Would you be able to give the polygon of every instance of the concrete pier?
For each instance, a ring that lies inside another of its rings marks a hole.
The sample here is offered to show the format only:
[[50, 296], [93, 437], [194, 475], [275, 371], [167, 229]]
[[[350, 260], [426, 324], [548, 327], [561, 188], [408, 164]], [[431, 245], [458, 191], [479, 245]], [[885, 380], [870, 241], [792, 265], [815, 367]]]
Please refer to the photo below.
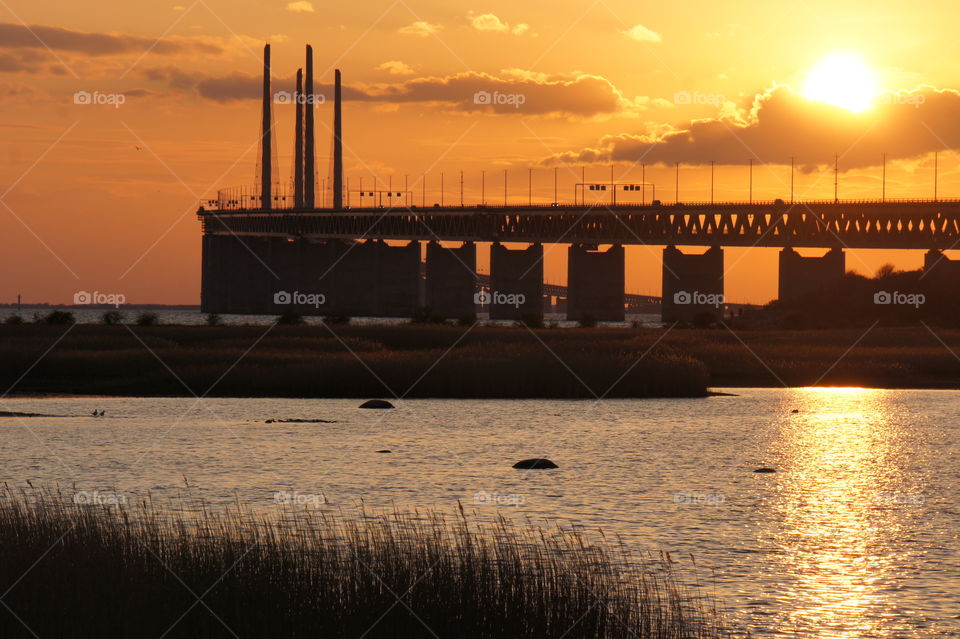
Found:
[[476, 244], [467, 241], [459, 248], [445, 248], [436, 242], [430, 242], [427, 246], [426, 279], [426, 305], [432, 313], [450, 319], [473, 319], [476, 315], [475, 298], [476, 276]]
[[840, 283], [845, 273], [845, 252], [839, 248], [833, 248], [821, 257], [802, 257], [794, 249], [787, 247], [780, 252], [779, 261], [778, 300], [796, 299], [806, 295], [822, 292]]
[[491, 289], [485, 301], [484, 309], [489, 311], [491, 319], [532, 319], [543, 321], [543, 244], [533, 244], [526, 249], [518, 250], [511, 250], [498, 243], [494, 243], [491, 247], [490, 261], [491, 275]]
[[227, 235], [211, 235], [204, 238], [201, 281], [201, 311], [209, 313], [255, 314], [269, 312], [272, 292], [278, 284], [274, 262], [285, 239], [269, 237], [239, 237]]
[[201, 311], [207, 313], [227, 313], [226, 294], [227, 275], [223, 270], [225, 245], [223, 241], [224, 236], [204, 234], [202, 238], [201, 277]]
[[210, 235], [204, 237], [201, 291], [201, 308], [203, 312], [278, 315], [291, 312], [303, 315], [384, 316], [411, 317], [420, 303], [420, 247], [417, 241], [393, 248], [380, 240], [354, 244], [337, 240], [315, 242], [273, 237], [258, 238]]
[[931, 249], [926, 252], [924, 256], [924, 265], [923, 269], [926, 277], [931, 277], [935, 278], [946, 277], [950, 278], [956, 281], [960, 281], [960, 260], [952, 260], [946, 257], [941, 250]]
[[684, 254], [674, 246], [666, 246], [663, 253], [662, 298], [662, 319], [666, 322], [690, 322], [703, 313], [709, 313], [719, 319], [723, 317], [723, 280], [724, 276], [723, 263], [723, 249], [718, 246], [711, 247], [703, 255], [692, 255]]
[[582, 245], [571, 245], [568, 250], [568, 284], [567, 319], [578, 321], [588, 318], [600, 321], [623, 321], [625, 317], [624, 301], [625, 273], [624, 249], [622, 245], [614, 245], [606, 251], [602, 251]]
[[324, 302], [316, 314], [352, 317], [411, 317], [419, 304], [419, 279], [420, 247], [418, 242], [411, 242], [401, 246], [390, 246], [381, 241], [351, 242], [331, 241], [312, 267], [323, 264], [324, 272], [318, 278], [316, 292], [324, 294]]

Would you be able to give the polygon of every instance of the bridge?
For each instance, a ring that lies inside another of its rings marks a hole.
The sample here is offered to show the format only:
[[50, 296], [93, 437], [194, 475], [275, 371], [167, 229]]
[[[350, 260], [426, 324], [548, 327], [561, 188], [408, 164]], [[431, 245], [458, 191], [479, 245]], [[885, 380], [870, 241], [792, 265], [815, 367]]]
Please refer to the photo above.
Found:
[[[313, 111], [302, 97], [312, 95], [312, 50], [307, 46], [306, 76], [298, 70], [295, 168], [292, 194], [272, 180], [272, 129], [269, 44], [266, 48], [259, 186], [219, 191], [216, 198], [203, 201], [197, 213], [203, 228], [202, 310], [210, 313], [276, 313], [288, 310], [304, 313], [407, 317], [423, 307], [450, 319], [476, 316], [478, 288], [493, 293], [490, 317], [506, 319], [541, 317], [545, 306], [565, 294], [568, 318], [623, 321], [627, 299], [624, 292], [624, 245], [663, 245], [662, 318], [687, 322], [702, 313], [720, 314], [723, 310], [723, 247], [780, 247], [779, 299], [793, 298], [835, 285], [845, 274], [845, 249], [913, 249], [926, 251], [925, 268], [960, 275], [960, 263], [946, 259], [941, 251], [960, 246], [960, 199], [707, 202], [647, 202], [614, 204], [617, 192], [645, 189], [646, 184], [590, 184], [590, 190], [610, 192], [611, 201], [517, 205], [428, 206], [424, 189], [418, 207], [409, 191], [356, 191], [361, 206], [354, 207], [343, 177], [340, 71], [335, 80], [333, 178], [328, 188], [318, 190], [313, 157]], [[568, 245], [568, 284], [564, 290], [546, 288], [542, 277], [544, 244]], [[490, 282], [483, 282], [476, 269], [478, 244], [490, 243]], [[828, 249], [823, 257], [800, 257], [796, 248]], [[707, 246], [703, 254], [684, 254], [676, 246]], [[294, 293], [313, 294], [313, 303], [299, 303]], [[526, 249], [507, 249], [505, 243], [527, 244]], [[330, 207], [316, 206], [317, 201], [330, 199]], [[586, 185], [581, 186], [579, 199], [586, 200]], [[378, 205], [363, 206], [364, 195]]]

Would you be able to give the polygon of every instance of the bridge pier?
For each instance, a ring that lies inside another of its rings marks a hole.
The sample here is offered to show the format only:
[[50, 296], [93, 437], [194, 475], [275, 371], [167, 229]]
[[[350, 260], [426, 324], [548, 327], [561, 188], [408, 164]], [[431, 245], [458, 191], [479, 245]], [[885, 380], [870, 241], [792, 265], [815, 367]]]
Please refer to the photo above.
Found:
[[280, 280], [273, 275], [276, 271], [275, 262], [286, 242], [285, 238], [269, 237], [240, 237], [232, 235], [208, 235], [204, 237], [201, 280], [201, 311], [207, 313], [255, 314], [272, 313], [272, 294], [280, 285]]
[[625, 317], [624, 300], [625, 278], [625, 253], [622, 245], [614, 245], [605, 252], [601, 252], [583, 245], [571, 245], [568, 250], [568, 284], [567, 319], [580, 321], [586, 318], [601, 321], [623, 321]]
[[723, 313], [723, 249], [715, 245], [700, 255], [686, 255], [674, 246], [666, 246], [663, 253], [662, 294], [662, 320], [666, 322], [691, 322], [698, 314], [709, 313], [721, 320]]
[[419, 279], [420, 247], [418, 242], [410, 242], [406, 245], [393, 247], [379, 240], [353, 243], [337, 241], [328, 243], [320, 259], [312, 263], [310, 267], [322, 269], [313, 288], [303, 292], [324, 294], [324, 303], [318, 308], [314, 306], [306, 313], [353, 317], [412, 316], [418, 305], [419, 295]]
[[[282, 246], [277, 244], [275, 253], [276, 261], [272, 266], [278, 277], [272, 286], [269, 310], [260, 312], [275, 315], [294, 313], [302, 315], [325, 315], [328, 311], [330, 281], [323, 279], [336, 259], [336, 241], [327, 241], [291, 240], [287, 239]], [[321, 298], [323, 303], [317, 303]]]
[[201, 277], [201, 311], [205, 313], [228, 313], [227, 294], [227, 280], [225, 272], [227, 246], [224, 240], [225, 236], [208, 234], [204, 234], [202, 238]]
[[532, 319], [543, 321], [543, 258], [544, 252], [542, 244], [533, 244], [526, 249], [511, 250], [498, 243], [493, 243], [491, 247], [490, 259], [491, 271], [491, 297], [487, 301], [491, 319]]
[[438, 242], [432, 241], [427, 244], [426, 278], [426, 305], [433, 313], [449, 319], [474, 319], [476, 315], [475, 300], [474, 296], [476, 285], [476, 245], [472, 242], [464, 242], [460, 248], [444, 248]]
[[778, 299], [782, 301], [796, 299], [812, 293], [822, 292], [840, 283], [845, 275], [845, 252], [839, 248], [833, 248], [821, 257], [803, 257], [790, 247], [785, 247], [779, 255]]
[[948, 277], [956, 281], [960, 281], [960, 260], [952, 260], [946, 257], [941, 250], [935, 249], [931, 249], [926, 252], [924, 256], [924, 271], [925, 277], [931, 277], [935, 278]]

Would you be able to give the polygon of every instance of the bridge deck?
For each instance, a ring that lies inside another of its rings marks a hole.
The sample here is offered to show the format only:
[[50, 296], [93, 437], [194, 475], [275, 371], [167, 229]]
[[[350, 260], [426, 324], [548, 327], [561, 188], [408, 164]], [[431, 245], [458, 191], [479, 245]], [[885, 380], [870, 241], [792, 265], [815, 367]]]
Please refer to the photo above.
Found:
[[294, 210], [286, 209], [268, 211], [233, 208], [227, 202], [209, 201], [197, 211], [205, 233], [313, 238], [468, 241], [489, 242], [680, 245], [914, 249], [951, 249], [960, 245], [960, 199], [943, 200], [845, 201], [687, 203], [656, 205], [599, 205], [434, 207], [371, 208]]

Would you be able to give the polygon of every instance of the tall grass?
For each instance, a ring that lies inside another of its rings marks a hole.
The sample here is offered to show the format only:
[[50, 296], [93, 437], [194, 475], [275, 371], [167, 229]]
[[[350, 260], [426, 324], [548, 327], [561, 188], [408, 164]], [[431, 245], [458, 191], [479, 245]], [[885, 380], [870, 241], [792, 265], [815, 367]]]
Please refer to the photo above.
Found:
[[706, 395], [708, 379], [704, 365], [681, 354], [669, 353], [630, 341], [637, 333], [602, 334], [598, 331], [573, 330], [558, 340], [551, 330], [439, 327], [339, 327], [333, 330], [316, 326], [238, 327], [196, 327], [174, 326], [138, 327], [79, 325], [66, 334], [46, 326], [0, 326], [0, 385], [17, 384], [17, 391], [156, 396], [208, 393], [221, 396], [344, 397], [378, 396], [504, 398], [685, 397]]
[[635, 563], [620, 544], [592, 542], [578, 533], [513, 526], [503, 519], [485, 525], [462, 513], [453, 521], [432, 513], [359, 514], [354, 518], [288, 509], [283, 517], [254, 516], [239, 507], [221, 512], [163, 513], [146, 503], [131, 507], [79, 506], [53, 491], [14, 492], [8, 489], [0, 494], [0, 574], [6, 609], [0, 608], [0, 637], [403, 637], [527, 637], [701, 639], [725, 636], [716, 612], [688, 597], [664, 562]]
[[397, 326], [341, 326], [332, 331], [320, 326], [236, 326], [204, 327], [174, 326], [138, 327], [79, 325], [65, 335], [62, 326], [0, 324], [0, 385], [19, 391], [158, 396], [209, 392], [215, 396], [349, 397], [381, 396], [506, 398], [681, 397], [706, 395], [708, 386], [857, 385], [880, 387], [959, 388], [960, 380], [960, 330], [917, 326], [819, 330], [758, 330], [741, 327], [694, 330], [608, 328], [551, 330], [501, 327]]

